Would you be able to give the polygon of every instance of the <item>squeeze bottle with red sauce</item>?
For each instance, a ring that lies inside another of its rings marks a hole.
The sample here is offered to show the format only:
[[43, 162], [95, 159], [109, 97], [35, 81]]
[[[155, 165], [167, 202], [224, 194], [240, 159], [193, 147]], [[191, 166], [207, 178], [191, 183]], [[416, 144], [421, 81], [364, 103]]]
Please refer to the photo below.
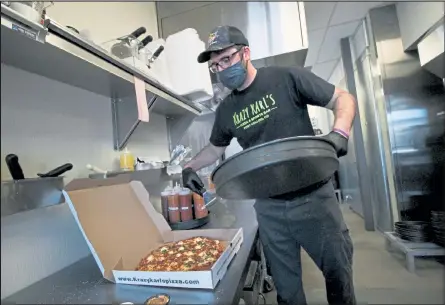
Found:
[[182, 189], [179, 193], [179, 203], [180, 209], [181, 221], [188, 221], [193, 220], [192, 196], [191, 191], [187, 189]]
[[194, 204], [195, 218], [198, 219], [202, 218], [208, 215], [208, 211], [205, 205], [205, 201], [203, 197], [199, 194], [195, 193], [193, 193], [193, 200]]
[[169, 193], [168, 198], [168, 212], [169, 222], [172, 223], [176, 223], [181, 221], [180, 215], [179, 204], [179, 195], [177, 189], [174, 189]]
[[169, 208], [168, 202], [168, 198], [170, 194], [172, 191], [171, 187], [167, 187], [162, 193], [161, 191], [161, 208], [162, 214], [167, 222], [169, 221], [169, 211], [168, 206]]

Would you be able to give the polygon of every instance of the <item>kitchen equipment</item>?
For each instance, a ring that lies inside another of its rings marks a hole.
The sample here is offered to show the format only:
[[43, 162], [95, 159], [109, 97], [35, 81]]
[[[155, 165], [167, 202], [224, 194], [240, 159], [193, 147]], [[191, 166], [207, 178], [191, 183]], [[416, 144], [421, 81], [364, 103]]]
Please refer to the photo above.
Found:
[[13, 154], [8, 154], [5, 158], [6, 163], [10, 173], [13, 180], [18, 180], [25, 179], [23, 171], [19, 163], [19, 159], [17, 155]]
[[164, 162], [159, 159], [160, 158], [152, 157], [137, 157], [136, 160], [136, 170], [141, 170], [156, 169], [160, 169], [165, 167]]
[[433, 241], [437, 244], [443, 247], [445, 247], [445, 212], [443, 211], [431, 211], [431, 226], [433, 231], [432, 233]]
[[191, 151], [191, 148], [189, 147], [184, 147], [183, 145], [179, 145], [175, 147], [171, 153], [172, 156], [170, 161], [169, 164], [170, 165], [179, 165]]
[[87, 163], [86, 168], [93, 172], [100, 174], [106, 175], [108, 172], [105, 170], [99, 168], [93, 165], [89, 164], [88, 165]]
[[202, 218], [190, 220], [190, 221], [171, 223], [169, 224], [171, 229], [174, 230], [186, 230], [195, 229], [204, 225], [208, 223], [210, 219], [210, 214], [208, 214], [208, 215]]
[[428, 242], [431, 240], [432, 234], [431, 230], [431, 226], [429, 222], [421, 221], [400, 221], [395, 223], [395, 232], [401, 239], [413, 242]]
[[135, 162], [133, 154], [126, 148], [125, 147], [125, 151], [120, 155], [120, 169], [126, 171], [134, 171]]
[[143, 160], [142, 160], [138, 157], [137, 156], [135, 169], [138, 170], [147, 170], [152, 168], [151, 165], [152, 164], [147, 163]]
[[160, 45], [162, 46], [159, 46], [158, 48], [151, 57], [151, 58], [148, 59], [147, 67], [150, 69], [151, 64], [158, 58], [163, 51], [164, 50], [164, 46]]
[[57, 177], [70, 170], [74, 167], [73, 166], [71, 163], [66, 163], [44, 174], [38, 173], [37, 175], [42, 178], [53, 177]]
[[41, 2], [37, 1], [33, 2], [19, 2], [13, 1], [15, 2], [10, 2], [9, 7], [17, 12], [27, 19], [34, 22], [39, 23], [40, 23], [41, 20], [45, 10], [50, 6], [53, 5], [53, 2], [49, 2], [49, 4], [45, 5], [45, 2]]
[[41, 18], [41, 12], [38, 11], [30, 6], [31, 2], [11, 2], [10, 4], [10, 8], [17, 12], [27, 19], [34, 22], [39, 23]]
[[153, 37], [150, 35], [147, 36], [143, 39], [142, 40], [139, 44], [138, 47], [138, 51], [142, 49], [149, 43], [152, 41], [153, 41]]
[[171, 224], [180, 222], [181, 220], [180, 216], [179, 201], [179, 196], [178, 191], [176, 188], [169, 192], [168, 197], [168, 215], [169, 221]]
[[172, 191], [171, 187], [167, 187], [164, 191], [161, 192], [161, 208], [162, 214], [167, 222], [169, 222], [169, 218], [168, 201], [168, 197]]
[[137, 50], [139, 43], [137, 39], [138, 37], [142, 35], [146, 32], [146, 28], [144, 27], [140, 27], [130, 34], [116, 39], [120, 42], [114, 44], [111, 48], [111, 53], [119, 58], [124, 59], [133, 56], [135, 53], [135, 49]]
[[63, 177], [51, 177], [47, 178], [36, 178], [16, 180], [6, 181], [2, 181], [1, 186], [1, 216], [8, 216], [20, 212], [53, 205], [59, 204], [64, 202], [64, 197], [62, 191], [64, 187]]
[[267, 198], [299, 190], [317, 183], [329, 178], [338, 170], [339, 162], [333, 144], [324, 138], [319, 137], [303, 136], [280, 139], [252, 147], [234, 155], [223, 162], [214, 170], [211, 177], [216, 186], [216, 194], [225, 199], [248, 199]]
[[192, 195], [191, 191], [187, 189], [181, 189], [178, 194], [179, 194], [179, 204], [180, 208], [181, 220], [183, 222], [193, 220], [193, 212]]

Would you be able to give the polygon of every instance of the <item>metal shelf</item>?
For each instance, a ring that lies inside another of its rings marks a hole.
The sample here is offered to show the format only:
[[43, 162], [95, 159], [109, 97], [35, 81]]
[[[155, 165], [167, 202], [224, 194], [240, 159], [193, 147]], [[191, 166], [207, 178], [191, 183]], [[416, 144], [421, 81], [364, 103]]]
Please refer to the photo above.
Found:
[[73, 39], [74, 35], [65, 30], [65, 36], [62, 29], [54, 25], [48, 29], [38, 24], [25, 19], [19, 14], [1, 4], [1, 62], [8, 65], [105, 96], [115, 99], [123, 99], [135, 95], [134, 82], [134, 75], [145, 81], [148, 100], [153, 94], [157, 96], [156, 102], [149, 106], [150, 111], [170, 117], [176, 117], [191, 113], [197, 115], [201, 112], [199, 108], [183, 98], [175, 95], [168, 90], [134, 69], [127, 64], [108, 54], [105, 50], [101, 51], [99, 47], [92, 45], [86, 47], [87, 42], [79, 43], [81, 39]]

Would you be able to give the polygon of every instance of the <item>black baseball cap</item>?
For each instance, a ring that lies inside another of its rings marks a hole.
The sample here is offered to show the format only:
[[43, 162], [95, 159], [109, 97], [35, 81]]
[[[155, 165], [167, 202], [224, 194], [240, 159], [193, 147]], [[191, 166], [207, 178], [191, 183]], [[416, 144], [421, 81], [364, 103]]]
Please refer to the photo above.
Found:
[[238, 28], [231, 26], [219, 26], [213, 30], [209, 36], [207, 44], [207, 49], [199, 55], [197, 59], [199, 63], [204, 63], [208, 61], [212, 52], [219, 51], [223, 50], [232, 46], [237, 45], [249, 46], [248, 41], [242, 32]]

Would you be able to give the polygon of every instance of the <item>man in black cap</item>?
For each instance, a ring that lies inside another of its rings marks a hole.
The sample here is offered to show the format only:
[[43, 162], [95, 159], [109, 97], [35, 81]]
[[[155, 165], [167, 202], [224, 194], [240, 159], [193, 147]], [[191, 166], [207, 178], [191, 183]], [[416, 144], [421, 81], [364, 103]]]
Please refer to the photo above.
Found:
[[[248, 41], [240, 30], [231, 26], [219, 26], [209, 36], [208, 49], [198, 56], [198, 62], [202, 63], [209, 62], [209, 70], [216, 75], [220, 82], [232, 91], [217, 108], [209, 145], [200, 152], [183, 168], [183, 182], [185, 186], [198, 193], [202, 192], [203, 184], [195, 171], [215, 163], [222, 155], [232, 139], [236, 138], [243, 149], [281, 138], [314, 135], [307, 108], [308, 104], [332, 109], [336, 118], [332, 131], [325, 137], [333, 143], [339, 157], [346, 155], [348, 147], [348, 139], [355, 114], [356, 104], [354, 98], [348, 93], [323, 80], [305, 69], [285, 67], [266, 67], [257, 70], [251, 62], [249, 45]], [[332, 183], [329, 179], [315, 185], [268, 199], [258, 199], [255, 204], [260, 236], [277, 290], [279, 304], [307, 304], [303, 289], [300, 250], [302, 246], [324, 274], [326, 285], [328, 304], [355, 304], [352, 270], [353, 246], [335, 195]]]

